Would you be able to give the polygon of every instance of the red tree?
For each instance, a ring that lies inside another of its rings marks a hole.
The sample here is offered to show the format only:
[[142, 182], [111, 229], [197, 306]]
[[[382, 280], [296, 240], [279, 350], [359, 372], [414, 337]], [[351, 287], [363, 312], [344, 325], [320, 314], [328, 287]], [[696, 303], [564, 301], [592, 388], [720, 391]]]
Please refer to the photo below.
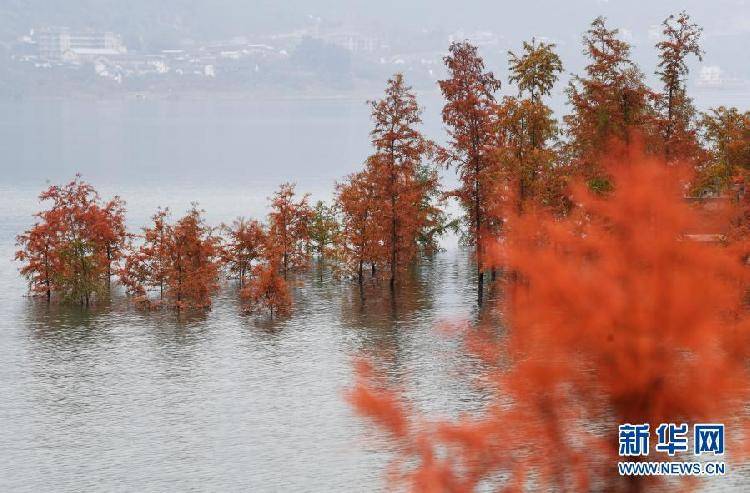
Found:
[[493, 208], [489, 202], [499, 181], [500, 172], [497, 161], [493, 156], [493, 149], [495, 144], [494, 119], [496, 103], [494, 94], [502, 85], [492, 72], [486, 72], [483, 59], [479, 56], [477, 47], [467, 42], [452, 43], [449, 49], [450, 53], [444, 59], [450, 77], [438, 83], [446, 101], [442, 113], [442, 118], [448, 129], [449, 145], [438, 154], [442, 163], [455, 165], [462, 185], [454, 194], [459, 200], [466, 211], [470, 242], [475, 246], [476, 253], [478, 300], [481, 305], [483, 291], [484, 271], [483, 244], [486, 240], [495, 236], [499, 229], [500, 218], [492, 214]]
[[368, 172], [366, 176], [371, 177], [379, 212], [372, 220], [382, 222], [376, 229], [384, 234], [379, 240], [383, 244], [384, 261], [390, 268], [389, 284], [392, 291], [395, 287], [399, 272], [415, 259], [417, 252], [419, 234], [429, 227], [432, 219], [430, 197], [436, 194], [438, 187], [437, 172], [424, 162], [433, 145], [416, 128], [421, 124], [421, 110], [410, 87], [405, 84], [402, 74], [397, 74], [387, 82], [385, 98], [371, 102], [374, 127], [371, 133], [372, 142], [375, 152], [367, 161]]
[[142, 229], [141, 242], [137, 247], [131, 241], [120, 275], [120, 281], [126, 288], [129, 293], [135, 295], [142, 301], [147, 301], [148, 292], [152, 290], [158, 290], [160, 302], [164, 297], [165, 284], [167, 268], [169, 259], [167, 255], [171, 232], [171, 228], [168, 222], [169, 216], [169, 209], [160, 209], [152, 217], [153, 226]]
[[618, 38], [618, 29], [607, 29], [605, 17], [597, 17], [583, 38], [585, 55], [589, 58], [585, 76], [577, 76], [571, 81], [567, 91], [572, 113], [564, 117], [570, 142], [568, 150], [575, 164], [594, 190], [607, 191], [611, 185], [601, 166], [601, 160], [608, 151], [613, 140], [628, 142], [635, 128], [645, 135], [650, 133], [653, 117], [649, 103], [655, 95], [644, 85], [642, 73], [630, 57], [631, 44]]
[[34, 215], [39, 219], [33, 228], [18, 236], [19, 249], [15, 258], [25, 263], [20, 272], [29, 280], [31, 292], [43, 292], [50, 299], [53, 292], [58, 292], [64, 300], [77, 302], [88, 305], [92, 298], [102, 295], [109, 283], [114, 264], [120, 260], [126, 238], [124, 202], [118, 197], [103, 205], [95, 188], [77, 177], [63, 186], [52, 186], [38, 196], [41, 201], [51, 203], [50, 208]]
[[22, 248], [15, 253], [16, 260], [24, 263], [20, 270], [21, 274], [29, 281], [29, 288], [32, 293], [44, 294], [49, 303], [53, 290], [57, 289], [55, 282], [56, 273], [62, 271], [62, 260], [59, 255], [60, 249], [59, 243], [62, 238], [61, 223], [55, 212], [49, 212], [36, 214], [40, 220], [30, 229], [17, 237], [17, 245]]
[[272, 262], [266, 262], [253, 267], [253, 277], [241, 293], [242, 298], [249, 303], [249, 311], [256, 311], [262, 309], [267, 309], [271, 318], [277, 315], [288, 313], [291, 303], [291, 298], [288, 286], [281, 274], [279, 265]]
[[336, 199], [338, 206], [342, 213], [342, 229], [339, 237], [338, 254], [345, 269], [354, 273], [362, 286], [364, 265], [369, 262], [374, 266], [378, 259], [383, 258], [383, 246], [378, 240], [386, 234], [382, 229], [384, 225], [382, 221], [378, 221], [380, 201], [375, 200], [375, 181], [371, 174], [371, 170], [367, 170], [350, 175], [344, 183], [336, 184]]
[[154, 226], [143, 230], [141, 246], [131, 248], [120, 277], [130, 293], [137, 295], [140, 301], [148, 302], [148, 292], [154, 289], [159, 289], [160, 300], [166, 299], [170, 305], [178, 309], [205, 309], [211, 307], [211, 298], [218, 288], [220, 257], [219, 239], [205, 223], [201, 211], [194, 206], [186, 215], [173, 224], [168, 223], [169, 214], [168, 210], [160, 210], [153, 216]]
[[108, 287], [111, 282], [112, 275], [117, 271], [119, 263], [124, 255], [124, 250], [128, 235], [125, 223], [125, 203], [120, 197], [116, 196], [96, 211], [91, 218], [91, 234], [94, 240], [101, 250], [106, 262], [106, 274]]
[[218, 290], [219, 267], [219, 238], [213, 235], [212, 230], [204, 222], [201, 211], [194, 206], [184, 217], [177, 221], [171, 229], [171, 235], [167, 253], [169, 261], [166, 273], [167, 295], [177, 309], [188, 308], [209, 308], [211, 304], [211, 296]]
[[698, 41], [703, 30], [691, 21], [690, 17], [685, 11], [676, 16], [670, 15], [663, 23], [663, 39], [656, 44], [659, 54], [658, 74], [663, 84], [663, 90], [656, 100], [656, 106], [660, 113], [659, 122], [660, 133], [663, 138], [663, 149], [667, 160], [683, 160], [695, 158], [698, 148], [695, 126], [695, 110], [686, 92], [685, 81], [688, 74], [687, 57], [692, 55], [701, 61], [703, 53]]
[[269, 240], [279, 248], [273, 250], [278, 251], [280, 258], [278, 263], [283, 273], [286, 280], [290, 271], [305, 267], [309, 259], [309, 226], [313, 216], [313, 212], [308, 203], [309, 195], [305, 195], [299, 200], [295, 202], [295, 184], [283, 183], [271, 199], [271, 211], [268, 216], [269, 222]]
[[227, 266], [230, 274], [238, 279], [241, 288], [245, 286], [246, 277], [251, 274], [253, 265], [262, 257], [265, 244], [267, 240], [266, 233], [261, 224], [255, 220], [248, 220], [239, 217], [231, 226], [224, 226], [228, 239], [222, 250], [223, 263]]

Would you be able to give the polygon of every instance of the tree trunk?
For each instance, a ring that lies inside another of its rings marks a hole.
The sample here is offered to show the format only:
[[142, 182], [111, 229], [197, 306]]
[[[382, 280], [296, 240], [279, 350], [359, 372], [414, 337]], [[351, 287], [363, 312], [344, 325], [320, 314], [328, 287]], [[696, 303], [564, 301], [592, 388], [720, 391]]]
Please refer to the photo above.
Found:
[[111, 246], [108, 242], [107, 247], [107, 289], [109, 290], [111, 287], [111, 278], [112, 274], [111, 271], [112, 255], [112, 251]]
[[392, 201], [391, 241], [391, 250], [390, 283], [390, 288], [393, 292], [395, 286], [397, 271], [397, 250], [396, 246], [397, 238], [397, 227], [395, 213], [395, 196]]
[[673, 129], [672, 125], [673, 111], [673, 85], [670, 83], [668, 93], [668, 111], [666, 132], [665, 139], [665, 158], [667, 162], [669, 162], [670, 154], [670, 146]]
[[391, 264], [390, 269], [390, 288], [392, 292], [395, 287], [397, 268], [397, 238], [396, 199], [396, 183], [397, 179], [396, 175], [395, 142], [391, 142], [391, 147], [390, 193], [391, 217], [391, 251], [390, 260]]
[[481, 214], [481, 209], [479, 173], [480, 169], [479, 159], [478, 156], [475, 160], [475, 201], [474, 205], [475, 209], [475, 235], [476, 261], [478, 277], [477, 296], [479, 306], [482, 304], [483, 292], [483, 266], [482, 249], [481, 226], [482, 221]]
[[180, 311], [180, 308], [182, 296], [181, 286], [182, 288], [182, 275], [181, 277], [182, 272], [181, 265], [178, 264], [178, 281], [177, 296], [176, 298], [177, 302], [176, 306], [178, 311]]
[[481, 268], [482, 267], [478, 267], [478, 274], [477, 295], [478, 305], [482, 306], [483, 298], [483, 291], [484, 277], [484, 273]]

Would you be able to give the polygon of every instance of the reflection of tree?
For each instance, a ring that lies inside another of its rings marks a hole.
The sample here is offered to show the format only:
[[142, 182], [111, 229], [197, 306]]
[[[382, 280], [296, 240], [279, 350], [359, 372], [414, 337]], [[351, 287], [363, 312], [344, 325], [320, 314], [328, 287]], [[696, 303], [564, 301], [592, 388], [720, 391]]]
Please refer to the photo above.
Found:
[[101, 328], [105, 319], [110, 316], [114, 304], [104, 300], [85, 309], [77, 305], [59, 304], [49, 304], [40, 299], [29, 298], [25, 301], [23, 319], [33, 339], [42, 342], [50, 342], [55, 345], [79, 344], [94, 340], [102, 334]]
[[[185, 310], [178, 312], [172, 310], [146, 311], [137, 308], [123, 296], [114, 294], [111, 301], [97, 303], [86, 309], [74, 305], [56, 304], [47, 305], [43, 300], [29, 298], [25, 303], [23, 319], [32, 340], [38, 342], [43, 354], [49, 356], [51, 365], [56, 364], [60, 359], [87, 358], [98, 361], [103, 353], [113, 345], [122, 344], [124, 340], [134, 340], [133, 344], [140, 344], [143, 340], [139, 335], [145, 335], [147, 340], [153, 340], [153, 347], [170, 359], [175, 348], [195, 347], [207, 338], [209, 313], [202, 310]], [[222, 304], [232, 302], [223, 299]]]
[[[106, 347], [112, 344], [113, 337], [109, 322], [114, 307], [104, 300], [87, 308], [69, 304], [47, 303], [45, 299], [29, 298], [19, 305], [19, 316], [27, 335], [30, 352], [23, 363], [23, 392], [34, 411], [34, 415], [45, 414], [52, 416], [73, 416], [85, 413], [93, 407], [90, 397], [91, 387], [97, 387], [101, 374], [106, 372]], [[10, 384], [15, 386], [19, 383], [15, 379]], [[15, 395], [13, 399], [20, 399], [22, 395]]]
[[[321, 316], [329, 315], [333, 310], [332, 306], [338, 302], [339, 296], [339, 284], [333, 281], [330, 271], [314, 263], [313, 268], [306, 272], [290, 274], [288, 285], [294, 309], [287, 313], [270, 317], [267, 311], [249, 312], [237, 303], [235, 312], [243, 312], [242, 324], [264, 341], [272, 341], [289, 324], [294, 324], [300, 321], [313, 320]], [[231, 299], [231, 295], [226, 295]]]
[[490, 316], [490, 304], [479, 308], [474, 301], [476, 293], [471, 277], [477, 275], [470, 251], [459, 250], [449, 253], [440, 253], [430, 258], [422, 259], [396, 289], [395, 297], [391, 297], [387, 282], [366, 286], [365, 296], [361, 297], [357, 286], [349, 286], [341, 303], [341, 322], [354, 337], [355, 345], [352, 354], [372, 362], [372, 370], [378, 381], [404, 392], [404, 397], [422, 411], [451, 416], [466, 412], [477, 412], [489, 398], [483, 379], [487, 372], [486, 365], [463, 344], [462, 330], [456, 330], [452, 322], [469, 319], [472, 326], [483, 322], [476, 319]]
[[145, 315], [144, 321], [153, 327], [153, 334], [158, 348], [169, 351], [177, 345], [181, 348], [194, 347], [205, 341], [211, 329], [208, 322], [209, 313], [203, 310], [182, 310], [178, 312], [171, 310], [152, 312]]
[[354, 352], [379, 360], [390, 372], [398, 374], [402, 363], [402, 354], [410, 340], [431, 323], [429, 321], [434, 304], [434, 289], [429, 281], [434, 272], [434, 266], [427, 262], [411, 268], [405, 273], [401, 284], [392, 293], [387, 282], [367, 283], [361, 287], [355, 283], [342, 286], [341, 311], [341, 322], [343, 326], [353, 330], [357, 337], [357, 347]]

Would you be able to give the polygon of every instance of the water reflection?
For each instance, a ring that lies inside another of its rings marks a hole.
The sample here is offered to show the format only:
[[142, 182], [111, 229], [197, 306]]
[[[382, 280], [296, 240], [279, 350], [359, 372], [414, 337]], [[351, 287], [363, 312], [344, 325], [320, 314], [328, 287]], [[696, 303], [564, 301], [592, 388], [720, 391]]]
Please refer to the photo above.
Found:
[[105, 343], [109, 336], [108, 332], [112, 324], [118, 317], [118, 311], [113, 308], [113, 303], [101, 303], [86, 309], [85, 307], [48, 303], [44, 300], [35, 298], [25, 298], [22, 302], [22, 310], [23, 324], [27, 330], [28, 337], [42, 348], [52, 352], [58, 348], [66, 348], [75, 352], [84, 347]]

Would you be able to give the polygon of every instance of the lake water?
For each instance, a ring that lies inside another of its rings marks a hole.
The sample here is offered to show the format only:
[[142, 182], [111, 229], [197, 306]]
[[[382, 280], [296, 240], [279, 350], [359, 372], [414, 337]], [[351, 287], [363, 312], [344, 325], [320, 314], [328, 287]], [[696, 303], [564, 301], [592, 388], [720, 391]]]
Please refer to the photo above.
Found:
[[[365, 422], [352, 414], [341, 393], [352, 383], [352, 357], [366, 354], [423, 410], [443, 416], [481, 409], [484, 397], [471, 383], [480, 372], [479, 364], [464, 352], [458, 339], [440, 332], [440, 322], [475, 317], [472, 271], [469, 256], [449, 241], [445, 252], [419, 266], [393, 305], [377, 286], [370, 288], [364, 302], [354, 286], [321, 278], [315, 269], [294, 287], [294, 311], [288, 319], [272, 321], [242, 315], [234, 286], [225, 286], [209, 314], [180, 317], [169, 311], [144, 314], [118, 294], [111, 303], [86, 310], [47, 304], [24, 297], [25, 286], [12, 259], [15, 236], [30, 225], [38, 193], [49, 179], [59, 183], [79, 171], [107, 197], [118, 192], [128, 201], [128, 224], [136, 231], [161, 204], [179, 212], [198, 200], [212, 225], [241, 216], [264, 217], [267, 197], [282, 181], [294, 181], [315, 199], [330, 197], [334, 181], [356, 170], [368, 152], [368, 108], [360, 101], [279, 101], [275, 102], [199, 101], [154, 102], [150, 101], [80, 102], [0, 102], [0, 345], [0, 491], [382, 491], [390, 446]], [[439, 100], [427, 98], [425, 132], [432, 137], [440, 137]]]
[[453, 248], [420, 267], [392, 305], [377, 286], [370, 289], [364, 302], [351, 284], [334, 282], [314, 270], [295, 287], [292, 317], [274, 322], [243, 315], [234, 286], [225, 286], [209, 314], [179, 318], [172, 312], [143, 313], [119, 295], [109, 304], [88, 310], [52, 305], [24, 297], [26, 287], [12, 260], [15, 236], [30, 225], [38, 194], [47, 181], [67, 180], [78, 170], [107, 197], [118, 192], [128, 201], [128, 223], [136, 231], [160, 204], [181, 211], [198, 200], [213, 225], [240, 215], [263, 217], [267, 198], [277, 184], [290, 179], [317, 198], [329, 198], [334, 180], [356, 170], [368, 150], [368, 109], [362, 102], [320, 102], [233, 103], [67, 102], [5, 104], [0, 117], [0, 145], [4, 150], [0, 188], [0, 338], [0, 491], [157, 491], [172, 490], [231, 491], [376, 491], [383, 488], [389, 448], [367, 424], [352, 413], [342, 394], [352, 381], [352, 357], [370, 354], [395, 383], [404, 386], [420, 407], [443, 414], [479, 409], [482, 399], [469, 383], [475, 362], [462, 354], [457, 340], [438, 334], [440, 321], [471, 317], [473, 294], [469, 256]]

